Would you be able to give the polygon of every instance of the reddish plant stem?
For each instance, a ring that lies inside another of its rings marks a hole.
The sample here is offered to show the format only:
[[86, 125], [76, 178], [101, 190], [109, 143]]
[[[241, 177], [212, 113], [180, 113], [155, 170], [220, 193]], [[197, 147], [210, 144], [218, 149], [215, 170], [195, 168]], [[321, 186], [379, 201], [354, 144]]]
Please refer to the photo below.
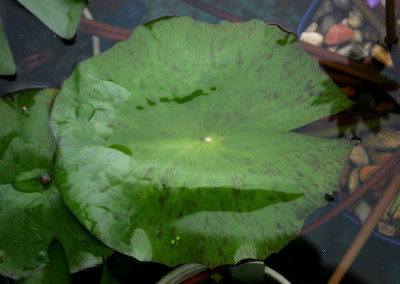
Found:
[[371, 188], [387, 174], [400, 162], [400, 146], [391, 158], [366, 182], [357, 190], [346, 199], [335, 207], [330, 211], [312, 223], [303, 228], [301, 232], [301, 236], [306, 234], [317, 228], [328, 221], [334, 217], [350, 205], [357, 200]]
[[234, 265], [221, 265], [223, 266], [219, 266], [212, 269], [208, 269], [198, 274], [193, 276], [186, 280], [180, 283], [183, 284], [193, 284], [198, 283], [198, 282], [208, 278], [209, 277], [224, 270], [229, 268]]
[[203, 2], [195, 0], [182, 0], [182, 2], [184, 2], [189, 5], [190, 5], [199, 9], [215, 16], [221, 19], [223, 19], [232, 22], [245, 22], [246, 20], [226, 12], [213, 6]]
[[319, 59], [318, 61], [323, 67], [327, 68], [331, 68], [335, 70], [336, 71], [341, 71], [370, 83], [376, 84], [382, 86], [387, 86], [391, 89], [395, 89], [396, 87], [396, 83], [388, 80], [382, 76], [378, 76], [378, 74], [374, 74], [371, 72], [357, 68], [352, 68], [349, 66], [343, 65], [343, 64], [328, 60], [324, 59]]
[[92, 35], [110, 39], [118, 41], [123, 41], [127, 40], [130, 36], [132, 32], [131, 30], [117, 27], [92, 20], [81, 18], [80, 22], [80, 26], [79, 26], [82, 32]]
[[396, 0], [396, 3], [393, 0], [386, 0], [385, 7], [381, 4], [377, 5], [377, 10], [381, 16], [385, 19], [386, 25], [386, 36], [384, 40], [387, 47], [390, 52], [390, 56], [392, 60], [393, 64], [398, 75], [400, 75], [400, 50], [399, 39], [397, 35], [396, 28], [400, 29], [399, 25], [396, 21], [396, 4], [398, 8], [400, 5], [400, 1]]
[[375, 75], [380, 73], [380, 70], [375, 69], [372, 65], [367, 64], [363, 62], [356, 61], [340, 55], [325, 49], [299, 40], [299, 44], [310, 54], [315, 56], [320, 59], [324, 59], [344, 65]]
[[395, 8], [395, 4], [394, 0], [386, 0], [385, 3], [386, 3], [385, 8], [386, 28], [386, 32], [385, 43], [389, 50], [391, 50], [393, 44], [395, 44], [398, 42], [398, 38], [396, 32]]
[[390, 183], [387, 187], [383, 194], [363, 225], [342, 259], [327, 284], [335, 284], [340, 282], [361, 250], [364, 245], [379, 221], [400, 189], [400, 170], [395, 172], [395, 173]]
[[132, 33], [132, 31], [128, 29], [122, 28], [107, 24], [88, 19], [84, 18], [81, 18], [80, 23], [84, 26], [91, 27], [95, 29], [100, 29], [111, 33], [115, 33], [125, 37], [129, 38]]
[[180, 283], [181, 284], [194, 284], [206, 279], [215, 274], [230, 268], [230, 267], [235, 266], [241, 265], [246, 263], [254, 261], [256, 259], [244, 259], [235, 264], [229, 264], [218, 266], [214, 268], [203, 271], [187, 279]]

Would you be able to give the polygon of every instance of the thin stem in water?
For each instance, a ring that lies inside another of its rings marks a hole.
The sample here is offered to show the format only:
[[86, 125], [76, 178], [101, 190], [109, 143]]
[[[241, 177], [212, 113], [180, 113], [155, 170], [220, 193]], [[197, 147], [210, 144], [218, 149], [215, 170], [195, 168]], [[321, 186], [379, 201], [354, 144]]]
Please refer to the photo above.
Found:
[[306, 234], [319, 227], [334, 217], [346, 208], [357, 200], [370, 189], [374, 185], [386, 175], [399, 163], [400, 159], [400, 146], [394, 154], [374, 175], [357, 190], [345, 200], [339, 204], [333, 209], [317, 220], [303, 228], [301, 232], [301, 236]]
[[393, 0], [386, 0], [385, 9], [386, 28], [386, 32], [385, 43], [390, 52], [391, 48], [392, 50], [392, 45], [397, 43], [398, 39], [396, 31], [395, 7], [395, 1]]
[[383, 215], [395, 196], [400, 190], [400, 170], [397, 170], [394, 175], [392, 180], [365, 222], [354, 240], [347, 251], [328, 282], [328, 284], [335, 284], [340, 282], [347, 271], [348, 270], [372, 232], [376, 226], [378, 222]]

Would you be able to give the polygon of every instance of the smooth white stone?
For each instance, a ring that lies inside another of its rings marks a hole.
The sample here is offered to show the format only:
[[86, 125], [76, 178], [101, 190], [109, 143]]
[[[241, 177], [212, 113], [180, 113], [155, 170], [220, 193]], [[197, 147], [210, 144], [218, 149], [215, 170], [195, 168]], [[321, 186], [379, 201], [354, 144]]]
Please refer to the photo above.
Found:
[[372, 210], [371, 206], [367, 203], [364, 201], [362, 200], [358, 202], [354, 211], [355, 215], [360, 222], [361, 223], [363, 224], [365, 222]]
[[318, 24], [316, 22], [312, 22], [306, 29], [305, 32], [316, 32], [317, 28], [318, 28]]
[[353, 10], [353, 11], [349, 13], [348, 21], [348, 25], [353, 28], [355, 28], [357, 29], [361, 27], [363, 23], [363, 17], [362, 13], [358, 10]]
[[369, 159], [365, 149], [364, 148], [364, 147], [359, 144], [360, 145], [354, 146], [354, 147], [351, 152], [350, 157], [350, 161], [359, 167], [362, 167], [369, 164]]
[[323, 36], [320, 34], [316, 32], [303, 32], [301, 35], [300, 40], [304, 41], [305, 42], [309, 43], [316, 46], [322, 46], [323, 42]]
[[355, 168], [351, 171], [348, 183], [348, 189], [350, 194], [354, 193], [359, 187], [359, 174], [360, 168], [356, 167], [358, 168]]

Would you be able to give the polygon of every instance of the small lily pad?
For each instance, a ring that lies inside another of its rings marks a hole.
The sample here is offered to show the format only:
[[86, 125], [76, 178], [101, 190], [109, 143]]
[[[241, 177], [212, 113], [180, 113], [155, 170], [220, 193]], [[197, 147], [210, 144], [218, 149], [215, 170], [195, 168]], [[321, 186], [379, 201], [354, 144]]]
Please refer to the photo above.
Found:
[[297, 43], [295, 36], [257, 20], [241, 23], [222, 22], [216, 25], [198, 22], [185, 17], [168, 19], [136, 28], [129, 40], [80, 64], [63, 86], [52, 110], [51, 125], [59, 144], [56, 152], [54, 170], [58, 188], [67, 206], [86, 227], [110, 247], [141, 260], [149, 260], [173, 266], [182, 263], [201, 263], [210, 266], [237, 262], [244, 258], [263, 258], [279, 250], [299, 234], [305, 218], [317, 208], [326, 204], [325, 195], [335, 191], [351, 146], [347, 141], [312, 137], [295, 133], [291, 130], [349, 107], [351, 103], [334, 83], [320, 71], [317, 63], [309, 57]]
[[17, 1], [37, 17], [48, 27], [59, 36], [66, 39], [72, 39], [75, 35], [76, 30], [84, 8], [88, 1], [86, 0], [53, 0], [49, 1], [45, 0], [19, 0]]
[[45, 90], [41, 91], [25, 91], [6, 98], [0, 101], [0, 111], [2, 115], [0, 121], [0, 274], [17, 279], [42, 269], [48, 262], [47, 248], [55, 235], [60, 240], [66, 252], [71, 271], [76, 271], [102, 263], [102, 256], [107, 256], [112, 252], [87, 231], [66, 208], [54, 184], [52, 176], [52, 160], [56, 145], [49, 126], [50, 110], [58, 90]]

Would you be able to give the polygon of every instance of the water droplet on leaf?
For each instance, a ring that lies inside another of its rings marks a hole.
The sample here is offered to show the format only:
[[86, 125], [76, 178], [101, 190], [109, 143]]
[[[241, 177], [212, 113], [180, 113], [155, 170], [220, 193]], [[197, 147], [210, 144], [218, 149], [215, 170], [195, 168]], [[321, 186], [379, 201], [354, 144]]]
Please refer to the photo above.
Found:
[[[24, 172], [15, 177], [12, 183], [13, 188], [21, 192], [26, 192], [30, 193], [35, 192], [42, 192], [50, 187], [47, 186], [50, 184], [50, 175], [47, 170], [43, 169], [35, 169], [30, 171]], [[42, 182], [47, 182], [46, 185]]]
[[47, 255], [45, 251], [40, 251], [37, 255], [36, 253], [35, 259], [38, 261], [44, 261], [46, 259], [46, 255]]
[[81, 105], [77, 107], [75, 111], [76, 117], [79, 121], [80, 120], [90, 121], [90, 120], [94, 114], [95, 110], [94, 107], [88, 104], [81, 104]]
[[37, 217], [42, 215], [43, 203], [41, 197], [39, 197], [31, 202], [24, 208], [24, 212], [28, 215], [32, 217]]
[[207, 136], [208, 137], [202, 137], [201, 140], [202, 142], [207, 143], [211, 143], [212, 142], [212, 138]]

